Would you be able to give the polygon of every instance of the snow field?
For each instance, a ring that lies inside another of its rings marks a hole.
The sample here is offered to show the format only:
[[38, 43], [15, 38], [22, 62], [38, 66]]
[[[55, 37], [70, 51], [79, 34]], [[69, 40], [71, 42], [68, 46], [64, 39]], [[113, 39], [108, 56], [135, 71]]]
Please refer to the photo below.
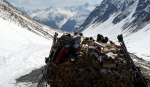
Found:
[[39, 68], [44, 65], [45, 65], [44, 58], [49, 55], [49, 51], [51, 46], [51, 42], [52, 42], [29, 31], [28, 30], [21, 27], [12, 22], [9, 22], [0, 18], [0, 56], [0, 87], [16, 87], [15, 83], [16, 83], [15, 79], [30, 72], [35, 69]]

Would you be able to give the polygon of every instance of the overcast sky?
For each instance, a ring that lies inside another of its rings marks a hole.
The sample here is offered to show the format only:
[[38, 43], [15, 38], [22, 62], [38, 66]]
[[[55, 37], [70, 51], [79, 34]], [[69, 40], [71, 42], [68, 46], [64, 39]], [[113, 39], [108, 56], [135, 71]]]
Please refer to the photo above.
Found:
[[88, 3], [94, 4], [98, 3], [97, 4], [102, 0], [6, 0], [9, 2], [13, 5], [17, 7], [24, 7], [28, 9], [42, 9], [47, 8], [51, 6], [58, 7], [73, 6], [75, 5], [76, 6], [89, 2]]

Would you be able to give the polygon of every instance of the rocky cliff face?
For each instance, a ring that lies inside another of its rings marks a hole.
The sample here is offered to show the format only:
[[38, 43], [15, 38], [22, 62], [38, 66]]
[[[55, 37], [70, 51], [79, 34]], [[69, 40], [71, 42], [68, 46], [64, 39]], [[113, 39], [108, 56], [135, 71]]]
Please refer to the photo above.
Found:
[[95, 25], [95, 24], [99, 24], [103, 23], [109, 19], [111, 17], [113, 17], [112, 22], [114, 25], [121, 22], [122, 20], [126, 20], [126, 21], [122, 27], [122, 29], [124, 29], [136, 27], [136, 29], [137, 30], [133, 29], [132, 30], [133, 32], [136, 31], [142, 28], [145, 24], [149, 22], [150, 18], [150, 13], [149, 15], [150, 10], [149, 3], [150, 5], [150, 1], [146, 0], [103, 0], [101, 4], [95, 8], [84, 22], [80, 27], [80, 31], [84, 30], [86, 28], [92, 24]]

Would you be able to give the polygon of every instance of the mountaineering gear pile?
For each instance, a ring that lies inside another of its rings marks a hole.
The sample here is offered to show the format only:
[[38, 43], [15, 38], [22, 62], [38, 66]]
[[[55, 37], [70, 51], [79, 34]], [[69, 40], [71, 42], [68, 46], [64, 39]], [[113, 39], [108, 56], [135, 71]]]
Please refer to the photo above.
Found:
[[[52, 87], [136, 87], [137, 83], [142, 84], [141, 87], [145, 87], [147, 86], [143, 86], [143, 81], [137, 77], [139, 74], [136, 69], [132, 66], [131, 62], [128, 57], [128, 53], [126, 49], [124, 49], [125, 45], [124, 44], [118, 45], [114, 44], [113, 42], [109, 44], [107, 43], [109, 39], [106, 36], [105, 39], [102, 35], [98, 34], [96, 42], [92, 37], [83, 37], [83, 34], [79, 35], [76, 31], [73, 36], [69, 35], [70, 34], [63, 35], [59, 38], [57, 38], [51, 49], [51, 51], [50, 55], [51, 61], [47, 61], [51, 64], [50, 65], [47, 71], [47, 78], [46, 82]], [[121, 44], [122, 43], [123, 43], [123, 37], [124, 36], [120, 35], [117, 37]]]

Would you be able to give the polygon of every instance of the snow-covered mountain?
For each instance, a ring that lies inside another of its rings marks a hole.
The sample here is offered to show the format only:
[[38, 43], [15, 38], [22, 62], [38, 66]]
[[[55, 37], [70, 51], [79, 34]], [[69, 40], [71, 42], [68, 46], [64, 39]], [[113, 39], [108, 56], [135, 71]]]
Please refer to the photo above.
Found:
[[[62, 33], [62, 31], [54, 29], [39, 23], [35, 21], [31, 18], [25, 15], [19, 11], [7, 2], [4, 0], [0, 0], [0, 87], [27, 87], [27, 86], [26, 86], [22, 84], [18, 85], [15, 80], [16, 79], [23, 75], [24, 75], [32, 71], [33, 70], [45, 65], [44, 60], [45, 56], [48, 56], [51, 45], [52, 39], [52, 35], [56, 32]], [[29, 87], [30, 85], [28, 84]]]
[[87, 3], [86, 4], [79, 6], [75, 6], [60, 8], [50, 7], [44, 10], [42, 10], [34, 11], [34, 12], [23, 8], [19, 8], [21, 11], [29, 15], [33, 18], [45, 24], [54, 28], [63, 30], [71, 32], [76, 31], [80, 28], [79, 27], [84, 21], [90, 13], [97, 5], [91, 5]]
[[34, 13], [30, 15], [29, 13], [30, 16], [39, 21], [47, 25], [57, 29], [61, 29], [59, 28], [71, 17], [75, 14], [74, 12], [60, 8], [50, 7], [42, 11], [35, 13]]
[[148, 0], [103, 0], [100, 5], [101, 6], [97, 6], [90, 14], [81, 26], [79, 32], [81, 32], [85, 33], [85, 36], [92, 35], [90, 36], [97, 37], [94, 35], [99, 33], [109, 37], [112, 39], [116, 40], [117, 35], [122, 33], [125, 38], [125, 41], [130, 52], [135, 54], [139, 56], [140, 57], [150, 60], [150, 53], [149, 55], [150, 49], [150, 39], [149, 41], [150, 33], [150, 1]]
[[84, 21], [88, 16], [92, 10], [97, 6], [95, 5], [91, 5], [87, 3], [81, 6], [76, 7], [76, 9], [74, 9], [74, 12], [77, 14], [73, 15], [69, 20], [68, 18], [67, 22], [59, 29], [71, 32], [77, 31], [79, 28], [79, 27]]

